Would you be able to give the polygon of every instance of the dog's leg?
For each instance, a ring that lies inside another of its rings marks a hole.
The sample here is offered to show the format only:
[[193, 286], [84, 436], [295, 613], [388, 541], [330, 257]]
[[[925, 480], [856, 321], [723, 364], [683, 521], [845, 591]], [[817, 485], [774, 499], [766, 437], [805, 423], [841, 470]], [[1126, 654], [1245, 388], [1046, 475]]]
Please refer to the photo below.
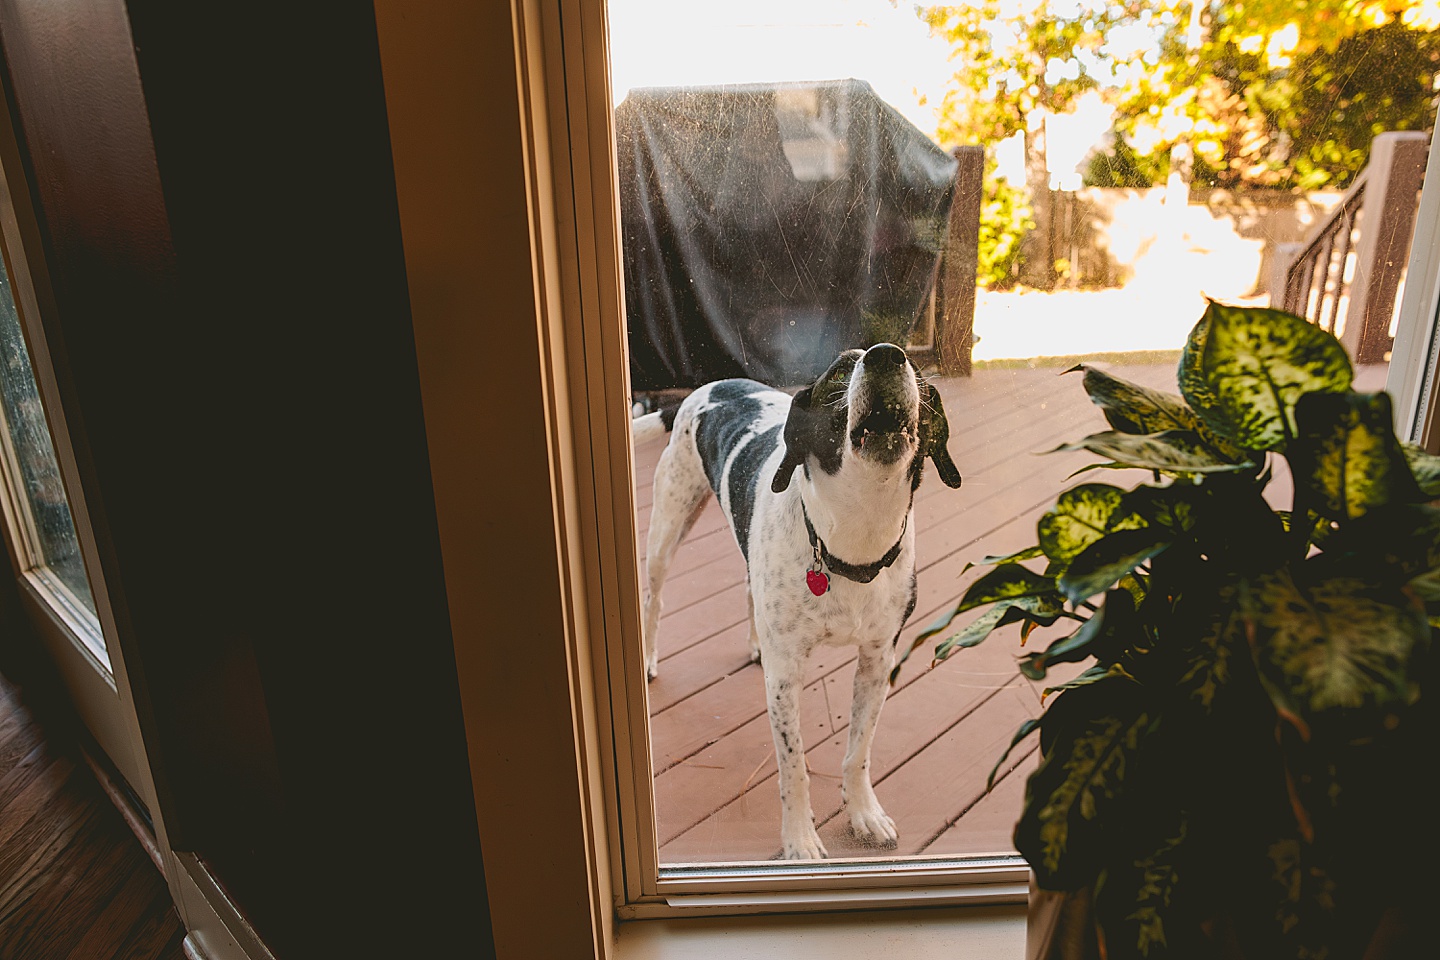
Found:
[[761, 663], [761, 650], [758, 629], [756, 624], [753, 594], [747, 575], [746, 588], [746, 594], [749, 617], [749, 646], [752, 663]]
[[784, 859], [813, 859], [828, 856], [814, 825], [810, 801], [808, 775], [799, 719], [799, 700], [803, 678], [804, 652], [787, 653], [779, 656], [772, 643], [765, 660], [765, 675], [768, 711], [776, 751], [781, 809], [781, 834]]
[[854, 681], [848, 746], [842, 769], [842, 795], [854, 835], [864, 842], [892, 846], [899, 838], [893, 821], [884, 811], [873, 789], [870, 772], [871, 749], [888, 686], [888, 678], [893, 658], [893, 646], [887, 643], [876, 647], [861, 646]]
[[707, 505], [710, 490], [702, 470], [685, 458], [686, 454], [678, 445], [679, 441], [673, 439], [662, 453], [655, 472], [651, 520], [647, 539], [646, 560], [647, 587], [645, 596], [643, 632], [647, 678], [653, 680], [658, 674], [658, 623], [662, 610], [661, 590], [676, 550]]

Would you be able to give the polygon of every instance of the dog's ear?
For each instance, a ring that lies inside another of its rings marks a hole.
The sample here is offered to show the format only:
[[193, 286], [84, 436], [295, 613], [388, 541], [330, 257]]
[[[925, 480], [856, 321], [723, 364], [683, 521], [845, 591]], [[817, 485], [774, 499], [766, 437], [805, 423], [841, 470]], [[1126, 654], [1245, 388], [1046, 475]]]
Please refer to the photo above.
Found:
[[961, 487], [962, 478], [948, 452], [949, 427], [939, 392], [929, 382], [920, 383], [920, 403], [919, 426], [920, 456], [931, 458], [942, 481], [951, 488]]
[[802, 422], [810, 411], [813, 387], [806, 386], [794, 396], [786, 422], [783, 437], [785, 445], [784, 457], [772, 480], [771, 488], [774, 493], [780, 493], [787, 489], [791, 481], [794, 470], [803, 464], [805, 457]]

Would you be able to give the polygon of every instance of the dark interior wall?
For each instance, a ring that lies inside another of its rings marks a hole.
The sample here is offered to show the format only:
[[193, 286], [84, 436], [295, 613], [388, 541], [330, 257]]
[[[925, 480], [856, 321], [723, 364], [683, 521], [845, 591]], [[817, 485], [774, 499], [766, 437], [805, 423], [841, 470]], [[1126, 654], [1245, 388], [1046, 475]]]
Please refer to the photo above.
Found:
[[6, 94], [20, 134], [55, 299], [46, 323], [112, 597], [172, 843], [208, 860], [279, 956], [421, 956], [447, 947], [482, 956], [489, 941], [484, 884], [439, 555], [372, 9], [359, 3], [229, 5], [109, 0], [0, 0]]

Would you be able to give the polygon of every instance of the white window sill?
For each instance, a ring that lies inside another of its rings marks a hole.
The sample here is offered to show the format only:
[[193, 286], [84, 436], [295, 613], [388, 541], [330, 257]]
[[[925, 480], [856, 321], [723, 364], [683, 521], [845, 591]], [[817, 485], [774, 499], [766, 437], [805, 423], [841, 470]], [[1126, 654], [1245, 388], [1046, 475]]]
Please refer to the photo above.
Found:
[[689, 918], [681, 920], [642, 920], [623, 922], [617, 927], [615, 960], [873, 960], [882, 957], [902, 957], [906, 960], [1024, 960], [1027, 907], [1020, 905], [960, 907], [802, 915]]

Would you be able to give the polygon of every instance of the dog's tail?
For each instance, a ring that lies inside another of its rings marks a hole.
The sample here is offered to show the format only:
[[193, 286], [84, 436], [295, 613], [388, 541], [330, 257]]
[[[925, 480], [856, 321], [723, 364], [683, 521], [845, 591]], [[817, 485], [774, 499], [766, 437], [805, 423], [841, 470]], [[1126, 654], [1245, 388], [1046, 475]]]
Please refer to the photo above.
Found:
[[637, 446], [663, 437], [672, 430], [680, 404], [673, 404], [651, 413], [632, 419], [632, 441]]

